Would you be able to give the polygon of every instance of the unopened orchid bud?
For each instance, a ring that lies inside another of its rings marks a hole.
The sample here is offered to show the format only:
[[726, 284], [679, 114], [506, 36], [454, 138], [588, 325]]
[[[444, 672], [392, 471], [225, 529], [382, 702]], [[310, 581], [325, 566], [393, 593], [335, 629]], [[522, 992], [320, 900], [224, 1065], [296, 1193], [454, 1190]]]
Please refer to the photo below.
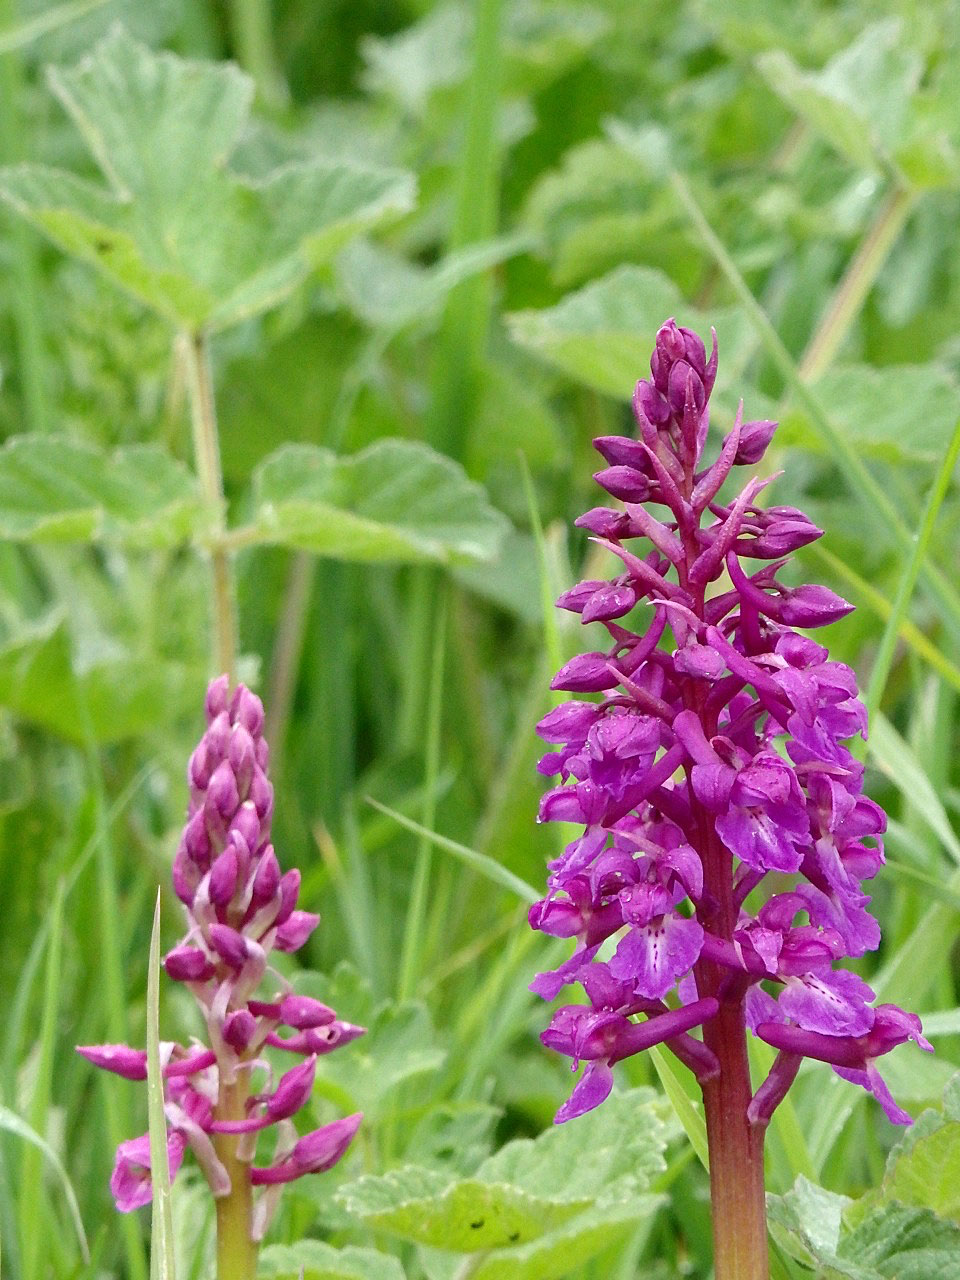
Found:
[[197, 947], [182, 944], [168, 952], [163, 961], [164, 968], [169, 977], [176, 981], [189, 982], [203, 982], [214, 974], [214, 967], [205, 952]]
[[248, 1009], [239, 1009], [228, 1015], [224, 1022], [222, 1032], [224, 1040], [238, 1053], [244, 1053], [256, 1035], [257, 1023], [256, 1019]]
[[145, 1051], [136, 1050], [121, 1044], [105, 1044], [92, 1046], [78, 1046], [77, 1051], [94, 1065], [130, 1080], [141, 1081], [147, 1079], [147, 1056]]
[[303, 945], [319, 923], [319, 916], [314, 913], [303, 911], [295, 911], [277, 928], [275, 944], [277, 950], [285, 952], [292, 952], [299, 949]]

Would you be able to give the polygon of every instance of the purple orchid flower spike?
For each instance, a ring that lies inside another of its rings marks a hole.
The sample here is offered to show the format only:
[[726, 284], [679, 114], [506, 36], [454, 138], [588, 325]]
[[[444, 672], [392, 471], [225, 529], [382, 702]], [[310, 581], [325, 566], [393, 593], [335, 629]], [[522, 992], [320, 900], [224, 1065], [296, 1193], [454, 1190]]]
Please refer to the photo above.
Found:
[[[704, 1094], [709, 1146], [718, 1280], [767, 1275], [762, 1156], [763, 1130], [806, 1057], [818, 1058], [874, 1095], [894, 1123], [911, 1119], [892, 1099], [874, 1063], [906, 1038], [929, 1050], [916, 1016], [874, 1001], [868, 984], [837, 963], [876, 947], [880, 938], [863, 885], [883, 864], [884, 813], [862, 794], [863, 769], [844, 743], [867, 728], [853, 672], [795, 628], [817, 628], [844, 616], [852, 607], [824, 586], [785, 586], [778, 578], [790, 554], [822, 533], [796, 508], [755, 505], [766, 480], [753, 479], [730, 501], [719, 494], [735, 468], [760, 462], [777, 424], [736, 420], [713, 462], [703, 462], [717, 358], [696, 334], [670, 320], [658, 331], [649, 379], [638, 382], [633, 402], [638, 438], [605, 436], [594, 443], [608, 465], [594, 477], [622, 506], [597, 506], [576, 522], [619, 559], [613, 581], [589, 580], [563, 594], [557, 604], [607, 632], [608, 642], [567, 661], [550, 686], [581, 696], [550, 711], [537, 728], [551, 749], [538, 768], [557, 783], [541, 801], [540, 818], [584, 827], [550, 866], [547, 896], [530, 909], [530, 926], [550, 935], [577, 939], [572, 958], [531, 985], [548, 1000], [574, 981], [584, 987], [588, 1003], [559, 1007], [542, 1038], [547, 1045], [586, 1065], [579, 1083], [555, 1118], [561, 1123], [600, 1105], [610, 1092], [616, 1061], [659, 1043], [694, 1070]], [[753, 1091], [747, 1062], [746, 1029], [780, 1051], [769, 1077]]]
[[[187, 935], [163, 960], [168, 977], [187, 986], [201, 1009], [209, 1046], [161, 1045], [170, 1176], [175, 1177], [188, 1146], [193, 1152], [218, 1203], [218, 1255], [228, 1274], [253, 1275], [258, 1244], [276, 1201], [253, 1202], [253, 1190], [329, 1169], [344, 1155], [362, 1117], [357, 1114], [338, 1120], [293, 1144], [288, 1154], [265, 1165], [255, 1165], [257, 1137], [263, 1129], [286, 1125], [311, 1099], [317, 1057], [355, 1040], [365, 1029], [338, 1019], [334, 1010], [316, 1000], [292, 993], [285, 983], [268, 995], [261, 994], [271, 951], [295, 951], [305, 943], [320, 917], [296, 908], [301, 876], [295, 869], [282, 875], [270, 838], [273, 798], [261, 701], [242, 684], [231, 693], [226, 674], [210, 683], [205, 702], [207, 728], [187, 767], [190, 796], [187, 820], [173, 863], [173, 887], [186, 912]], [[110, 1185], [118, 1210], [128, 1213], [152, 1200], [149, 1141], [147, 1135], [121, 1143]], [[78, 1051], [95, 1065], [131, 1080], [146, 1080], [146, 1053], [126, 1045], [81, 1046]], [[273, 1081], [273, 1070], [264, 1053], [269, 1045], [304, 1057], [263, 1093], [254, 1092], [254, 1073]]]

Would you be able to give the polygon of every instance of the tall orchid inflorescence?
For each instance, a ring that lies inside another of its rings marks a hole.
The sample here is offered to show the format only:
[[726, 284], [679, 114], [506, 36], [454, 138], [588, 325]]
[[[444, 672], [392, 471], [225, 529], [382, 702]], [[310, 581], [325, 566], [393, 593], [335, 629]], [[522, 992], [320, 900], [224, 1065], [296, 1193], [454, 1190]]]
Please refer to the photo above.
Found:
[[[241, 683], [231, 695], [226, 674], [210, 683], [205, 702], [207, 729], [188, 762], [189, 814], [173, 864], [173, 887], [187, 911], [187, 936], [163, 960], [168, 977], [187, 986], [199, 1005], [207, 1029], [208, 1045], [161, 1045], [169, 1166], [175, 1176], [187, 1146], [191, 1147], [217, 1201], [219, 1234], [235, 1237], [220, 1245], [238, 1262], [226, 1274], [245, 1274], [274, 1207], [281, 1183], [330, 1168], [346, 1151], [362, 1117], [354, 1114], [299, 1137], [290, 1120], [311, 1097], [317, 1058], [363, 1034], [363, 1028], [339, 1020], [331, 1007], [296, 993], [271, 969], [273, 992], [267, 999], [260, 992], [271, 951], [296, 952], [316, 927], [319, 916], [297, 909], [300, 871], [281, 872], [270, 837], [274, 790], [268, 779], [268, 748], [262, 734], [264, 714], [260, 700]], [[151, 1201], [149, 1136], [120, 1143], [110, 1184], [119, 1210], [130, 1211]], [[146, 1053], [121, 1044], [81, 1047], [79, 1051], [95, 1064], [134, 1081], [147, 1078]], [[295, 1054], [304, 1059], [274, 1082], [272, 1066], [263, 1055], [267, 1047]], [[253, 1164], [259, 1133], [275, 1125], [278, 1133], [271, 1161], [265, 1165]], [[265, 1089], [253, 1091], [253, 1076], [264, 1079]], [[254, 1204], [253, 1187], [265, 1188]]]
[[[876, 1070], [875, 1059], [909, 1038], [929, 1049], [917, 1017], [890, 1004], [873, 1005], [870, 986], [835, 962], [877, 947], [880, 935], [862, 886], [883, 864], [884, 811], [862, 793], [863, 768], [843, 743], [867, 728], [853, 672], [794, 628], [816, 628], [844, 616], [852, 606], [821, 585], [784, 586], [777, 578], [790, 553], [822, 535], [798, 509], [755, 505], [770, 479], [752, 478], [734, 500], [717, 498], [733, 468], [759, 463], [776, 429], [773, 421], [742, 422], [742, 407], [714, 462], [702, 464], [717, 363], [716, 336], [709, 360], [700, 337], [670, 320], [657, 333], [649, 380], [638, 381], [633, 403], [639, 437], [602, 436], [593, 443], [609, 465], [594, 477], [623, 507], [596, 506], [575, 522], [621, 561], [622, 571], [613, 581], [584, 581], [557, 603], [609, 632], [610, 647], [575, 657], [556, 674], [551, 688], [602, 698], [566, 701], [543, 718], [537, 732], [556, 748], [540, 760], [540, 771], [563, 783], [544, 796], [539, 817], [585, 828], [550, 865], [549, 894], [530, 910], [533, 928], [578, 942], [570, 960], [536, 979], [532, 989], [552, 1000], [567, 983], [581, 983], [589, 1002], [559, 1008], [541, 1039], [586, 1068], [556, 1120], [565, 1121], [601, 1104], [611, 1090], [613, 1063], [660, 1043], [695, 1072], [704, 1092], [711, 1164], [718, 1277], [764, 1275], [762, 1132], [805, 1057], [818, 1058], [873, 1093], [894, 1122], [908, 1122]], [[752, 1092], [744, 1028], [780, 1051], [767, 1078]]]

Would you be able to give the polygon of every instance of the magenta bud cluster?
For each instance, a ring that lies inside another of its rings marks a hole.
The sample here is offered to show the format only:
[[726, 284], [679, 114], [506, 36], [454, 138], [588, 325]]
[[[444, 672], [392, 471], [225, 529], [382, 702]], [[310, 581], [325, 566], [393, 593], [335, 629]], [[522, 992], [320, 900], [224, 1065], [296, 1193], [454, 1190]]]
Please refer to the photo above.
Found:
[[[205, 701], [207, 727], [188, 764], [190, 796], [187, 819], [173, 862], [173, 887], [186, 912], [187, 934], [163, 959], [167, 976], [186, 985], [198, 1003], [206, 1025], [208, 1045], [163, 1044], [162, 1058], [170, 1172], [175, 1175], [187, 1146], [192, 1149], [216, 1198], [231, 1194], [231, 1176], [217, 1148], [217, 1135], [238, 1135], [236, 1155], [253, 1186], [277, 1184], [329, 1168], [344, 1154], [362, 1117], [356, 1113], [298, 1139], [290, 1122], [311, 1098], [317, 1059], [363, 1034], [364, 1029], [341, 1020], [328, 1005], [285, 988], [263, 995], [271, 951], [293, 952], [302, 946], [320, 921], [317, 915], [297, 908], [301, 874], [295, 869], [282, 873], [270, 836], [274, 799], [268, 775], [268, 748], [263, 736], [264, 714], [260, 699], [241, 683], [232, 693], [227, 675], [210, 682]], [[110, 1185], [119, 1210], [128, 1211], [149, 1203], [152, 1197], [148, 1136], [120, 1144]], [[96, 1065], [133, 1081], [146, 1079], [146, 1052], [120, 1044], [81, 1047], [78, 1051]], [[255, 1166], [256, 1134], [272, 1125], [280, 1128], [272, 1164]], [[302, 1056], [304, 1060], [277, 1078], [265, 1053], [267, 1047]], [[243, 1082], [243, 1114], [237, 1116], [228, 1096], [236, 1096], [238, 1080]]]
[[532, 989], [551, 1001], [569, 983], [580, 983], [588, 1002], [559, 1008], [542, 1040], [587, 1067], [557, 1121], [581, 1114], [602, 1102], [611, 1089], [614, 1062], [661, 1042], [707, 1082], [721, 1070], [711, 1046], [710, 1022], [724, 1005], [780, 1054], [751, 1103], [750, 1122], [765, 1124], [805, 1057], [818, 1058], [873, 1093], [895, 1123], [911, 1119], [894, 1101], [874, 1065], [875, 1059], [909, 1038], [929, 1050], [917, 1017], [889, 1005], [874, 1006], [870, 986], [838, 962], [878, 947], [880, 934], [864, 886], [882, 866], [885, 814], [862, 790], [864, 770], [845, 743], [868, 728], [853, 671], [796, 628], [818, 628], [844, 616], [853, 607], [823, 585], [786, 585], [780, 578], [791, 553], [821, 537], [821, 531], [797, 508], [756, 504], [769, 479], [752, 477], [734, 497], [719, 496], [735, 468], [759, 463], [776, 430], [773, 421], [742, 422], [742, 404], [713, 461], [703, 461], [718, 354], [715, 333], [709, 357], [700, 336], [670, 320], [658, 331], [649, 379], [638, 381], [633, 401], [637, 436], [604, 436], [593, 442], [607, 465], [594, 478], [620, 504], [596, 506], [575, 522], [619, 561], [616, 577], [583, 581], [556, 602], [606, 633], [603, 645], [570, 659], [553, 678], [551, 689], [593, 697], [564, 701], [539, 722], [538, 733], [552, 748], [538, 768], [559, 783], [542, 798], [539, 820], [571, 823], [583, 829], [551, 865], [547, 896], [530, 909], [530, 925], [547, 934], [576, 940], [575, 952], [559, 969], [539, 975]]

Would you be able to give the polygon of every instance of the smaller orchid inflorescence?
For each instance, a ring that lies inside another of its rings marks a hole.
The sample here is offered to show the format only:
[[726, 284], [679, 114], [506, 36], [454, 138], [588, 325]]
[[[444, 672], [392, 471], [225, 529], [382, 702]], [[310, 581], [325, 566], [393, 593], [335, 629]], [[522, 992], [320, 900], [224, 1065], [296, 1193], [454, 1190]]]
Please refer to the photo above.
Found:
[[[176, 1176], [186, 1147], [191, 1147], [217, 1202], [240, 1197], [249, 1243], [262, 1239], [282, 1183], [332, 1167], [347, 1150], [362, 1116], [353, 1114], [299, 1137], [290, 1120], [311, 1098], [317, 1057], [352, 1041], [365, 1030], [338, 1019], [333, 1009], [317, 1000], [293, 993], [273, 969], [274, 992], [268, 999], [259, 994], [271, 951], [296, 952], [316, 927], [319, 917], [296, 908], [301, 874], [295, 869], [282, 874], [269, 836], [274, 792], [268, 778], [268, 748], [262, 734], [264, 714], [260, 699], [241, 684], [231, 695], [226, 674], [210, 683], [205, 702], [207, 728], [188, 765], [189, 815], [173, 864], [173, 887], [186, 909], [188, 930], [184, 940], [164, 957], [167, 976], [186, 985], [201, 1008], [209, 1044], [161, 1044], [170, 1174]], [[118, 1210], [130, 1211], [152, 1200], [149, 1137], [145, 1135], [119, 1144], [111, 1186]], [[121, 1044], [80, 1047], [79, 1052], [95, 1064], [131, 1080], [147, 1079], [147, 1053]], [[263, 1054], [267, 1047], [299, 1055], [304, 1059], [274, 1082], [272, 1066]], [[270, 1164], [254, 1165], [258, 1135], [277, 1125], [277, 1138]], [[254, 1093], [254, 1074], [262, 1075], [267, 1087]], [[266, 1188], [254, 1205], [251, 1188]]]
[[[575, 522], [622, 562], [614, 581], [587, 580], [564, 594], [557, 604], [606, 629], [611, 645], [573, 658], [557, 673], [550, 688], [602, 698], [564, 702], [539, 722], [538, 734], [554, 747], [538, 768], [562, 783], [543, 797], [539, 818], [585, 828], [550, 865], [549, 893], [529, 911], [531, 925], [547, 934], [577, 939], [572, 959], [535, 980], [533, 990], [552, 1000], [567, 983], [581, 983], [589, 1003], [559, 1007], [542, 1039], [586, 1068], [556, 1120], [564, 1121], [599, 1105], [611, 1090], [613, 1063], [658, 1043], [671, 1049], [704, 1085], [709, 1130], [719, 1136], [743, 1098], [744, 1161], [757, 1153], [749, 1131], [762, 1130], [808, 1056], [872, 1092], [893, 1122], [909, 1123], [876, 1070], [875, 1059], [909, 1038], [928, 1050], [918, 1017], [887, 1003], [874, 1007], [870, 986], [836, 961], [876, 948], [880, 937], [863, 885], [883, 864], [884, 812], [861, 792], [864, 770], [844, 741], [868, 729], [853, 671], [795, 628], [817, 628], [842, 617], [853, 607], [822, 585], [785, 586], [777, 578], [791, 553], [822, 535], [799, 509], [755, 505], [770, 479], [754, 478], [731, 500], [717, 497], [733, 468], [759, 463], [776, 429], [773, 421], [742, 422], [742, 407], [714, 462], [702, 464], [718, 358], [715, 334], [710, 358], [699, 335], [668, 320], [657, 334], [650, 379], [638, 382], [633, 403], [639, 437], [605, 436], [593, 442], [608, 465], [594, 477], [622, 506], [593, 508]], [[779, 1051], [769, 1076], [752, 1095], [743, 1041], [745, 1028]], [[723, 1096], [717, 1079], [735, 1070], [741, 1081]], [[625, 618], [646, 605], [642, 635]], [[632, 547], [639, 537], [653, 545], [649, 551]]]

